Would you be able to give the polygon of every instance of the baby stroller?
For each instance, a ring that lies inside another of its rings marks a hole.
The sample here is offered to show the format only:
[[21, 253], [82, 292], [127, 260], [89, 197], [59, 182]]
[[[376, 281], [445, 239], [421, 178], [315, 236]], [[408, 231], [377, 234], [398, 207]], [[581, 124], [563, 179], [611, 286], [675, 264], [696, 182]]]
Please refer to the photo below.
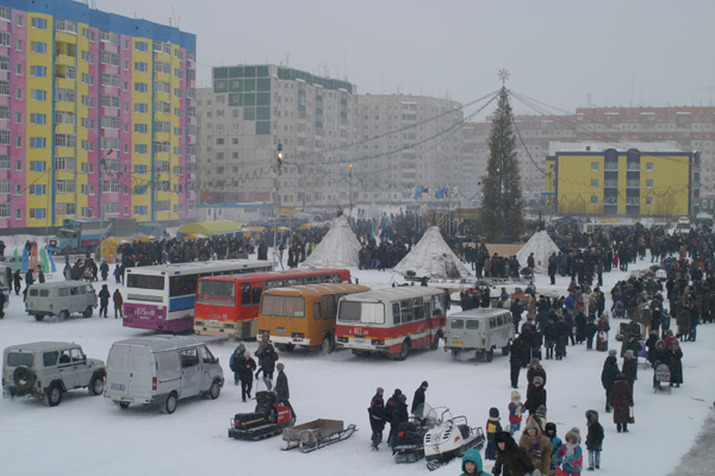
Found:
[[624, 301], [618, 301], [614, 304], [613, 309], [613, 316], [616, 318], [621, 318], [625, 317], [625, 306], [623, 302]]
[[667, 364], [660, 362], [656, 362], [654, 369], [654, 382], [653, 384], [655, 393], [664, 392], [671, 393], [671, 372], [669, 367]]

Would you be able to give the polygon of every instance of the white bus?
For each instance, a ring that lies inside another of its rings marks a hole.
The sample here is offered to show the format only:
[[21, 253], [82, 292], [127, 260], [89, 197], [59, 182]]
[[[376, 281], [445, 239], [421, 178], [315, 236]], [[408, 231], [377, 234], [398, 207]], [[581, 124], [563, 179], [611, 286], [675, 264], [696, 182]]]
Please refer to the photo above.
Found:
[[354, 294], [343, 297], [339, 302], [336, 329], [336, 343], [338, 348], [351, 348], [356, 355], [372, 353], [382, 353], [403, 361], [411, 350], [419, 348], [438, 349], [439, 339], [443, 337], [446, 321], [445, 293], [438, 288], [420, 287], [397, 287]]
[[198, 279], [202, 277], [222, 275], [239, 274], [272, 270], [272, 264], [266, 261], [232, 260], [221, 260], [128, 268], [125, 273], [125, 279], [124, 326], [176, 333], [184, 333], [193, 331], [194, 305]]

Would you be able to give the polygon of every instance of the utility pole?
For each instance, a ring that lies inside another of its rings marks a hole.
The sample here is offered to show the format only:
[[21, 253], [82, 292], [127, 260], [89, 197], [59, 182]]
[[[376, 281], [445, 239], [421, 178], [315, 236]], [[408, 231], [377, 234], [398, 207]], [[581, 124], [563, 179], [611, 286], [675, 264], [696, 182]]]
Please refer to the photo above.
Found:
[[[273, 267], [275, 270], [278, 259], [277, 237], [278, 231], [278, 217], [280, 209], [279, 180], [281, 173], [281, 168], [283, 159], [282, 144], [279, 142], [277, 146], [276, 168], [275, 187], [274, 214], [274, 226], [273, 249]], [[280, 262], [281, 267], [283, 269], [282, 260]]]
[[352, 173], [353, 165], [351, 162], [349, 165], [349, 194], [350, 214], [350, 218], [352, 218], [353, 207], [352, 192]]

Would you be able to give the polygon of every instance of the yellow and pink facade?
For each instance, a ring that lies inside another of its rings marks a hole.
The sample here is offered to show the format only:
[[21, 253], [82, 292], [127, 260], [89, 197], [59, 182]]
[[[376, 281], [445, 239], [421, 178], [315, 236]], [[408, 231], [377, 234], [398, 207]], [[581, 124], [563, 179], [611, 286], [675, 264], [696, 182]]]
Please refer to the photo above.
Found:
[[196, 37], [176, 28], [99, 11], [69, 0], [34, 2], [30, 0], [0, 0], [0, 227], [15, 230], [57, 227], [67, 218], [135, 218], [138, 222], [179, 220], [195, 217], [196, 145]]

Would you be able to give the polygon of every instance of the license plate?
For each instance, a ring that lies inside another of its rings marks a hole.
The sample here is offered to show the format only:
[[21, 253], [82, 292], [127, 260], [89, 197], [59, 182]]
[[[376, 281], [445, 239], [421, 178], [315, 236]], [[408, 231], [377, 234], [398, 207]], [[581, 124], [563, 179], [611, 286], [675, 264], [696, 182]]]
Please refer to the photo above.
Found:
[[113, 390], [124, 391], [125, 389], [125, 385], [123, 384], [111, 384], [110, 388]]
[[360, 337], [355, 337], [354, 340], [355, 343], [360, 344], [365, 344], [367, 341], [367, 339]]
[[461, 344], [459, 345], [463, 344], [463, 341], [452, 340], [451, 343], [454, 344]]

